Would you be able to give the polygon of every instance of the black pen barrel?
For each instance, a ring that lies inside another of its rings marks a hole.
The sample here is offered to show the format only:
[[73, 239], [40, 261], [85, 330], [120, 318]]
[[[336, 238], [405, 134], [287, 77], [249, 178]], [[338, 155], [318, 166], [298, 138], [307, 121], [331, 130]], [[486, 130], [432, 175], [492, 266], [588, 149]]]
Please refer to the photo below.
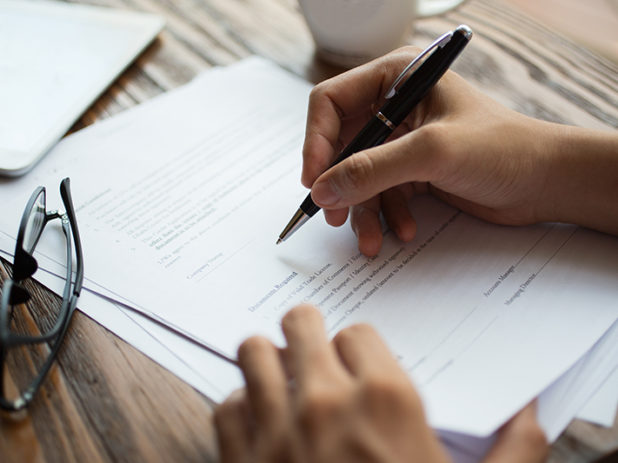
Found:
[[[361, 130], [351, 142], [340, 153], [331, 166], [331, 167], [339, 163], [345, 159], [358, 152], [378, 145], [383, 143], [392, 131], [385, 123], [376, 116], [373, 116], [370, 120]], [[301, 211], [311, 217], [321, 209], [312, 201], [310, 193], [300, 206]]]
[[352, 155], [360, 151], [382, 144], [388, 136], [392, 133], [392, 129], [387, 126], [384, 121], [380, 120], [377, 116], [373, 116], [350, 143], [346, 146], [335, 160], [332, 165], [333, 166], [337, 164]]
[[413, 73], [401, 86], [395, 95], [384, 104], [380, 110], [396, 127], [403, 122], [403, 121], [435, 85], [448, 69], [469, 41], [462, 32], [456, 31], [451, 39], [443, 48], [439, 48], [430, 55]]

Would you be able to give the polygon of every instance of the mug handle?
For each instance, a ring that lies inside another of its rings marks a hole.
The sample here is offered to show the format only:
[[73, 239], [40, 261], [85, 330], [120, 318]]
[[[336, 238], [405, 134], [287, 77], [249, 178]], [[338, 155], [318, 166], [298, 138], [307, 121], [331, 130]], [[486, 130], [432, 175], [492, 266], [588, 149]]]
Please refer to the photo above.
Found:
[[466, 0], [417, 0], [417, 11], [416, 18], [426, 18], [432, 16], [438, 15], [446, 12], [462, 4]]

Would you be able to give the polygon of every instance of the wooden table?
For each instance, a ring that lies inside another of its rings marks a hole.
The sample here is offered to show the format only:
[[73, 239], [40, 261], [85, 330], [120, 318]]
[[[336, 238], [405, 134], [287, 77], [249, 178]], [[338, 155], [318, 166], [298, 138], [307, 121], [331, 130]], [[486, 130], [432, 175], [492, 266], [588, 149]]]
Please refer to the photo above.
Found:
[[[15, 417], [3, 415], [0, 421], [0, 460], [5, 462], [50, 461], [184, 461], [217, 461], [217, 454], [211, 417], [213, 404], [201, 394], [81, 313], [75, 315], [57, 363], [28, 412]], [[81, 2], [152, 12], [165, 16], [168, 25], [153, 45], [129, 68], [76, 124], [76, 130], [190, 81], [197, 73], [216, 65], [226, 65], [253, 54], [260, 54], [314, 83], [342, 71], [314, 59], [312, 41], [295, 0], [77, 0]], [[407, 41], [421, 46], [457, 24], [466, 23], [474, 29], [476, 37], [456, 65], [454, 69], [496, 99], [524, 113], [550, 120], [597, 128], [618, 128], [618, 67], [567, 41], [499, 2], [480, 0], [467, 2], [462, 8], [441, 18], [421, 21]], [[618, 447], [618, 421], [611, 430], [575, 420], [553, 446], [550, 461], [591, 461]], [[39, 285], [30, 285], [37, 297], [30, 305], [36, 317], [45, 317], [44, 306], [55, 297]], [[7, 262], [1, 262], [0, 281], [6, 277]]]

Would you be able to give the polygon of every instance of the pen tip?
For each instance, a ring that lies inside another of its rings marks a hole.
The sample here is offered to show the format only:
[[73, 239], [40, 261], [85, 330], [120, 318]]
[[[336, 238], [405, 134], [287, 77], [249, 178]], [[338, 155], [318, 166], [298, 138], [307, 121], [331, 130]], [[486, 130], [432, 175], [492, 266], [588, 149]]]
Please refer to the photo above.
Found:
[[279, 237], [276, 243], [277, 245], [281, 243], [282, 242], [284, 241], [280, 238]]

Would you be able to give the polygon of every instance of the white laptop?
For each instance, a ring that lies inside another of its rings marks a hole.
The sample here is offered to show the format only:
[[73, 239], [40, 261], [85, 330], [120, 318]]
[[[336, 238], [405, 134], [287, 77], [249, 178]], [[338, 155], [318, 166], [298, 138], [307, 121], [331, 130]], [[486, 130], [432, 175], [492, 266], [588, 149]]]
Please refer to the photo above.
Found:
[[78, 118], [130, 63], [134, 60], [162, 29], [164, 22], [160, 17], [149, 14], [52, 1], [0, 0], [0, 175], [16, 176], [26, 172], [61, 138]]

